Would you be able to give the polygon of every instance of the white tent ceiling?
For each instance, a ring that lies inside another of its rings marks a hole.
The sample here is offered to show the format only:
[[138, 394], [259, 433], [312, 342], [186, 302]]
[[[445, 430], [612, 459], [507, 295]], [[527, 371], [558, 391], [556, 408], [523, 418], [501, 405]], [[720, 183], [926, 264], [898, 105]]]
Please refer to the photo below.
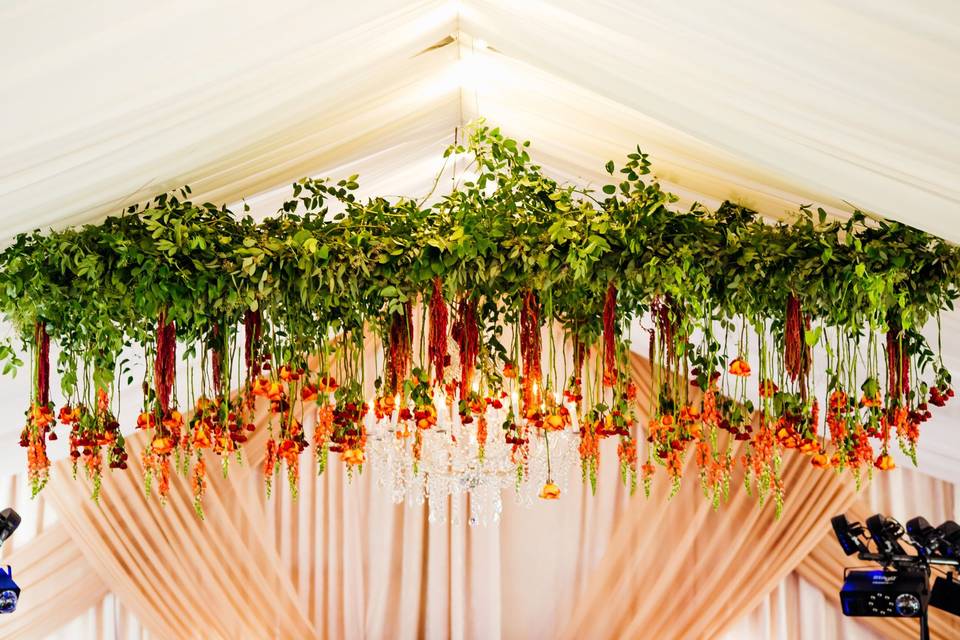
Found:
[[[658, 177], [686, 203], [737, 200], [776, 218], [804, 203], [816, 203], [841, 216], [855, 205], [956, 241], [960, 240], [960, 120], [960, 5], [943, 0], [774, 3], [755, 0], [614, 3], [565, 0], [371, 0], [351, 4], [288, 0], [273, 3], [179, 0], [157, 4], [102, 0], [95, 3], [13, 0], [0, 7], [0, 60], [5, 61], [0, 105], [0, 240], [27, 229], [92, 221], [168, 189], [190, 183], [198, 199], [235, 203], [244, 197], [258, 216], [275, 212], [290, 182], [305, 175], [360, 175], [364, 193], [417, 195], [428, 191], [456, 129], [480, 114], [510, 135], [534, 141], [534, 156], [559, 178], [600, 186], [604, 161], [621, 158], [637, 144], [651, 154]], [[960, 483], [960, 407], [953, 405], [926, 425], [920, 465], [926, 472]], [[22, 381], [0, 380], [6, 428], [15, 431], [25, 395]], [[949, 362], [960, 371], [960, 318], [951, 313], [945, 321], [945, 350]]]

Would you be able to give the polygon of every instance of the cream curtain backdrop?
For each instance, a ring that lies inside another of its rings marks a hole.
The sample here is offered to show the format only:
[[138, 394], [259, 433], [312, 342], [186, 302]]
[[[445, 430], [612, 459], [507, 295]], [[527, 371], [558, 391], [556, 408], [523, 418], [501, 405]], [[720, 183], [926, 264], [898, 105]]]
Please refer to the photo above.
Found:
[[[138, 473], [108, 475], [99, 505], [88, 498], [85, 483], [70, 479], [68, 462], [59, 462], [45, 495], [58, 516], [33, 539], [21, 540], [9, 561], [30, 569], [19, 575], [26, 589], [23, 610], [0, 621], [2, 638], [48, 637], [72, 618], [69, 629], [94, 630], [98, 637], [144, 637], [144, 627], [158, 637], [502, 638], [607, 637], [714, 638], [731, 628], [757, 638], [777, 638], [786, 624], [795, 638], [811, 637], [806, 617], [797, 617], [792, 603], [815, 604], [816, 628], [863, 629], [862, 623], [839, 623], [833, 603], [843, 563], [827, 530], [826, 518], [851, 506], [857, 500], [849, 482], [814, 470], [804, 457], [790, 456], [786, 472], [793, 490], [781, 521], [772, 520], [772, 509], [760, 510], [737, 482], [729, 505], [713, 513], [694, 482], [686, 482], [679, 495], [668, 502], [666, 481], [661, 476], [650, 499], [629, 497], [617, 478], [614, 447], [606, 443], [600, 489], [594, 497], [578, 482], [556, 503], [539, 502], [528, 508], [506, 502], [501, 527], [470, 527], [464, 522], [429, 525], [425, 509], [391, 504], [389, 491], [377, 487], [374, 469], [348, 483], [338, 466], [316, 480], [313, 458], [305, 458], [297, 501], [281, 479], [271, 500], [265, 499], [259, 467], [265, 430], [261, 428], [246, 450], [250, 465], [233, 469], [229, 482], [212, 473], [203, 523], [193, 516], [188, 481], [177, 476], [166, 508], [144, 497]], [[935, 520], [953, 513], [954, 487], [919, 474], [898, 470], [859, 500], [881, 505], [902, 518], [922, 511]], [[632, 371], [641, 388], [646, 387], [649, 365], [637, 357]], [[128, 440], [135, 471], [143, 437]], [[877, 629], [904, 637], [903, 630], [883, 621]], [[807, 567], [820, 548], [827, 558]], [[733, 626], [759, 603], [758, 613]], [[819, 571], [826, 579], [804, 582]]]

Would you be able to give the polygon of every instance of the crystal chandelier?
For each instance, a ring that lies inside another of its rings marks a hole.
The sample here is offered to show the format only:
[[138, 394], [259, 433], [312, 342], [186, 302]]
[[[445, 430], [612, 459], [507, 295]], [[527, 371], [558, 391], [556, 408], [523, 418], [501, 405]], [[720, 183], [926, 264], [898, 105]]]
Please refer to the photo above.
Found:
[[[367, 416], [368, 441], [367, 454], [378, 486], [390, 490], [393, 502], [417, 506], [428, 503], [430, 523], [452, 522], [459, 525], [466, 510], [469, 525], [498, 523], [503, 509], [503, 491], [514, 491], [516, 503], [530, 506], [544, 485], [552, 483], [562, 491], [567, 489], [570, 469], [578, 459], [579, 427], [575, 421], [566, 429], [549, 433], [519, 425], [524, 438], [506, 438], [502, 436], [509, 420], [520, 414], [516, 392], [500, 403], [488, 398], [485, 410], [470, 417], [466, 425], [456, 409], [458, 398], [450, 399], [442, 388], [436, 388], [432, 397], [437, 422], [429, 429], [417, 429], [413, 418], [401, 420], [400, 415], [412, 414], [413, 405], [405, 413], [398, 403], [393, 412], [378, 418], [372, 410]], [[573, 404], [567, 407], [576, 415]]]

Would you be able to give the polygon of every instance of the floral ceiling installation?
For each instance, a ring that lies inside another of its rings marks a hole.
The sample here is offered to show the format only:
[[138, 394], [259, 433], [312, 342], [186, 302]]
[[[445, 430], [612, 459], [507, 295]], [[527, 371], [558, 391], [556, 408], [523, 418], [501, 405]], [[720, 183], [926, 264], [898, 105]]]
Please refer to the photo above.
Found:
[[[781, 458], [790, 449], [817, 467], [861, 474], [893, 468], [892, 445], [913, 455], [921, 424], [953, 395], [948, 371], [920, 332], [957, 294], [960, 254], [944, 241], [901, 224], [856, 213], [844, 222], [828, 221], [822, 211], [800, 210], [792, 223], [771, 224], [737, 204], [677, 210], [674, 197], [649, 177], [649, 158], [638, 149], [622, 167], [606, 166], [614, 180], [599, 193], [555, 182], [531, 162], [527, 147], [478, 122], [445, 156], [468, 166], [450, 193], [431, 204], [408, 198], [358, 200], [356, 180], [301, 180], [278, 216], [259, 222], [214, 205], [190, 203], [188, 187], [94, 226], [18, 236], [0, 257], [0, 306], [32, 353], [30, 402], [22, 437], [35, 493], [48, 481], [47, 441], [68, 437], [75, 468], [92, 477], [95, 497], [104, 468], [127, 469], [127, 455], [116, 415], [119, 387], [131, 384], [124, 349], [142, 350], [147, 365], [138, 428], [151, 434], [143, 456], [147, 489], [165, 497], [174, 470], [190, 475], [200, 515], [208, 465], [217, 459], [225, 474], [255, 429], [268, 429], [265, 469], [268, 485], [281, 472], [296, 486], [301, 456], [310, 448], [324, 470], [333, 458], [351, 474], [381, 465], [397, 500], [446, 498], [472, 491], [479, 520], [497, 519], [501, 489], [514, 485], [529, 498], [561, 498], [563, 468], [581, 462], [583, 479], [595, 488], [602, 439], [615, 438], [623, 482], [648, 489], [659, 473], [676, 487], [691, 455], [707, 498], [722, 503], [736, 465], [742, 466], [748, 488], [782, 506]], [[640, 395], [628, 372], [628, 326], [637, 318], [645, 329], [654, 386]], [[56, 368], [65, 403], [55, 408], [50, 395], [51, 341], [59, 347]], [[365, 366], [364, 337], [372, 335], [382, 345], [383, 365]], [[191, 378], [186, 397], [177, 397], [177, 347]], [[1, 346], [6, 374], [21, 365], [11, 344]], [[254, 427], [256, 403], [269, 404], [270, 422]], [[826, 372], [826, 393], [816, 396], [813, 372]], [[306, 410], [317, 411], [313, 434], [305, 431]], [[364, 383], [375, 378], [376, 393], [365, 398]], [[638, 408], [647, 408], [648, 424], [637, 424]]]

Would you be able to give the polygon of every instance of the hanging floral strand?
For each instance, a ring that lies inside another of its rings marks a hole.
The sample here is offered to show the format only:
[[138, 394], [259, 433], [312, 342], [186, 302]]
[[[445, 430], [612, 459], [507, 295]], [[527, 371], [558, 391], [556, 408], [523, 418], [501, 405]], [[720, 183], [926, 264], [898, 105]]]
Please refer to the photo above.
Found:
[[443, 297], [442, 286], [442, 280], [436, 276], [433, 280], [433, 289], [429, 305], [430, 314], [429, 359], [433, 365], [434, 373], [434, 384], [442, 383], [444, 369], [447, 365], [449, 358], [447, 351], [447, 335], [448, 311], [446, 303]]
[[474, 298], [465, 298], [460, 301], [458, 311], [458, 326], [460, 359], [461, 365], [460, 388], [460, 399], [467, 399], [472, 389], [472, 382], [476, 368], [479, 345], [479, 331], [476, 314], [477, 302]]
[[617, 287], [611, 282], [608, 286], [606, 294], [603, 312], [604, 362], [603, 381], [604, 386], [612, 387], [616, 385], [617, 377], [616, 324], [616, 311]]
[[522, 303], [520, 318], [520, 346], [522, 362], [522, 385], [524, 409], [524, 414], [531, 415], [539, 411], [542, 373], [541, 366], [541, 336], [540, 332], [539, 303], [536, 296], [532, 290], [528, 290], [525, 294]]

